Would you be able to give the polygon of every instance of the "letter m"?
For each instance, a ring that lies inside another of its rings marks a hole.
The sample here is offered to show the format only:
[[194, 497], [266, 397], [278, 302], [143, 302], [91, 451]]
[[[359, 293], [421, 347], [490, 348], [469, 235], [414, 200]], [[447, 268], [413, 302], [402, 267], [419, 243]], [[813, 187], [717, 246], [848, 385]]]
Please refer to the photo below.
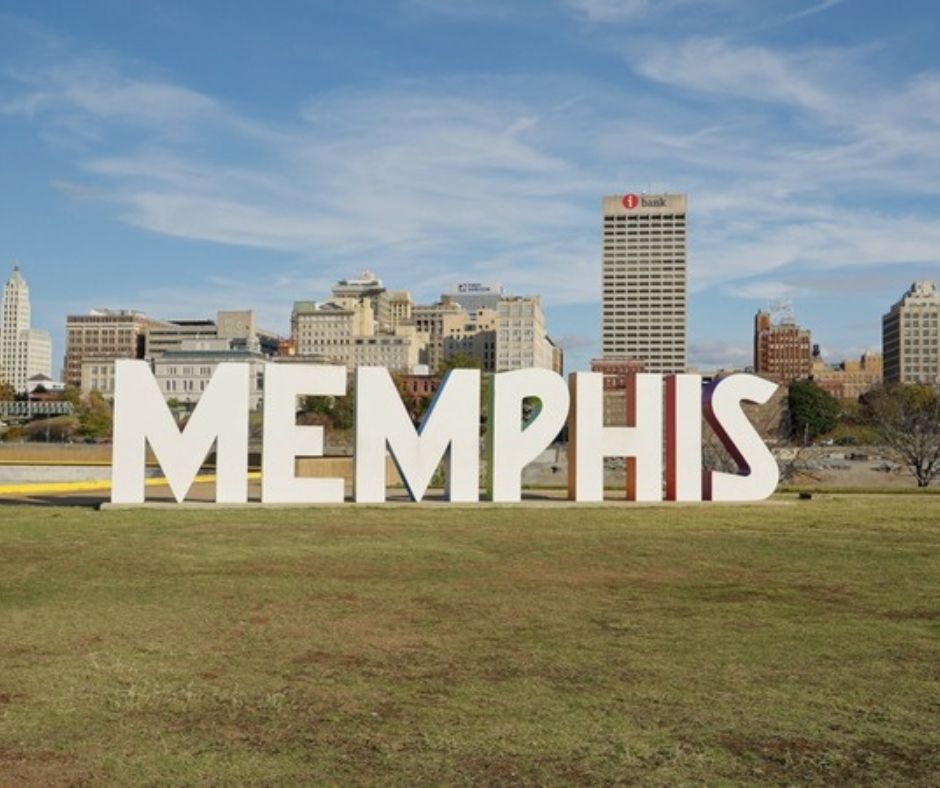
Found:
[[380, 502], [386, 499], [386, 453], [390, 452], [401, 478], [413, 500], [421, 501], [442, 458], [446, 461], [446, 495], [450, 501], [476, 501], [479, 497], [479, 370], [453, 369], [445, 376], [419, 427], [415, 429], [388, 371], [381, 367], [361, 367], [357, 369], [356, 390], [356, 449], [354, 462], [355, 496], [357, 502]]
[[112, 462], [112, 503], [144, 503], [146, 448], [149, 444], [177, 501], [184, 499], [212, 445], [216, 443], [216, 501], [230, 503], [247, 502], [249, 366], [242, 363], [220, 363], [183, 431], [177, 426], [148, 364], [139, 360], [117, 360], [115, 371], [114, 414], [114, 432]]

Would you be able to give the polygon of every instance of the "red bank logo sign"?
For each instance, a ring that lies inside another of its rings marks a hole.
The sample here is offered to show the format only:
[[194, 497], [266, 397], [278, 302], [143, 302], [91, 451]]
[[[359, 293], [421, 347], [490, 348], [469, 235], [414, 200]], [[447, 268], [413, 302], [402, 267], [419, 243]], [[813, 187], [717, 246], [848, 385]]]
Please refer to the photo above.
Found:
[[624, 207], [628, 210], [634, 209], [638, 206], [640, 201], [638, 196], [634, 194], [626, 194], [622, 199], [622, 203]]

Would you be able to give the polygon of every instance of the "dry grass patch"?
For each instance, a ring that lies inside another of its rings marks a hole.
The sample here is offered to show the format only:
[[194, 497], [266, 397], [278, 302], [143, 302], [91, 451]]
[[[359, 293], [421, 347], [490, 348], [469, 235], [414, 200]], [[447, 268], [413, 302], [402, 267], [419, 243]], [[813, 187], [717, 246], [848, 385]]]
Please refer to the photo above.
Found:
[[930, 783], [940, 768], [940, 498], [838, 496], [828, 500], [775, 506], [650, 508], [360, 508], [260, 511], [112, 511], [16, 508], [0, 510], [0, 773], [9, 781], [34, 784], [98, 782], [419, 783], [767, 782]]

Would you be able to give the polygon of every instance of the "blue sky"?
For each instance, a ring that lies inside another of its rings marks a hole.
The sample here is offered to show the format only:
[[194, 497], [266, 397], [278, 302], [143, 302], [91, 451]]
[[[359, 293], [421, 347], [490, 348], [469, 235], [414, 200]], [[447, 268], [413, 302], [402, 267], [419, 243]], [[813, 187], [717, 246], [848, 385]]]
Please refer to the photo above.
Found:
[[459, 280], [500, 280], [512, 293], [542, 293], [550, 330], [566, 347], [569, 369], [582, 368], [599, 352], [600, 196], [639, 190], [688, 192], [690, 203], [690, 362], [704, 368], [749, 364], [753, 313], [773, 299], [785, 298], [832, 362], [880, 347], [880, 316], [916, 278], [940, 279], [940, 7], [934, 0], [886, 4], [872, 0], [436, 0], [238, 2], [138, 0], [0, 2], [0, 264], [19, 259], [32, 292], [34, 325], [52, 331], [59, 366], [65, 314], [102, 306], [142, 309], [162, 318], [211, 316], [218, 308], [256, 308], [264, 325], [286, 334], [292, 300], [324, 298], [334, 280], [366, 269], [428, 301]]

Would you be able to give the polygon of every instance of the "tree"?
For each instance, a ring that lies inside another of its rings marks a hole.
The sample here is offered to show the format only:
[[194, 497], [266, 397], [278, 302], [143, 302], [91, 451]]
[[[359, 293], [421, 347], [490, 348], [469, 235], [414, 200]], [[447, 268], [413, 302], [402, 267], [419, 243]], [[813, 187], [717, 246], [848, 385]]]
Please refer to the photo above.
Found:
[[442, 376], [452, 369], [479, 369], [481, 366], [480, 360], [474, 356], [463, 352], [458, 351], [450, 355], [444, 360], [440, 366], [440, 374]]
[[69, 385], [64, 388], [61, 395], [63, 400], [72, 404], [73, 408], [78, 408], [81, 402], [81, 396], [80, 389], [74, 386]]
[[12, 401], [15, 399], [16, 393], [12, 385], [8, 382], [0, 382], [0, 401]]
[[830, 431], [837, 425], [841, 409], [837, 400], [812, 381], [795, 381], [789, 385], [788, 394], [789, 428], [791, 437], [806, 442]]
[[307, 396], [302, 399], [301, 411], [306, 412], [320, 414], [326, 417], [331, 427], [338, 430], [349, 429], [353, 426], [355, 413], [355, 406], [354, 387], [349, 387], [346, 395], [337, 397], [326, 395]]
[[863, 399], [874, 427], [885, 444], [895, 455], [900, 464], [904, 465], [914, 477], [918, 487], [925, 487], [940, 474], [940, 394], [931, 386], [898, 384], [888, 387], [880, 387], [866, 394]]
[[110, 404], [99, 391], [93, 390], [81, 401], [77, 409], [79, 432], [86, 437], [95, 438], [110, 437], [112, 430], [112, 409]]

